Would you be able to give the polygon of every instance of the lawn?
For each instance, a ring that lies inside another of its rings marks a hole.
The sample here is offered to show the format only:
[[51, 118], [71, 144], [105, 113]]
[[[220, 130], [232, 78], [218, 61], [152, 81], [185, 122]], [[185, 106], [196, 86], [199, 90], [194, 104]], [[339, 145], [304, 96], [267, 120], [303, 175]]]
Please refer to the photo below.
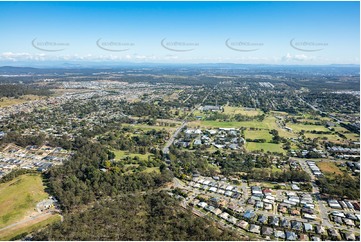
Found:
[[334, 174], [332, 173], [339, 174], [343, 174], [341, 170], [338, 168], [334, 162], [318, 162], [317, 165], [323, 173], [324, 172], [328, 172]]
[[138, 156], [140, 160], [148, 161], [148, 157], [154, 155], [150, 153], [143, 154], [129, 153], [128, 151], [118, 150], [112, 150], [112, 153], [113, 151], [115, 155], [115, 159], [118, 160], [125, 158], [128, 156], [129, 157], [132, 159], [136, 156]]
[[268, 151], [273, 152], [285, 153], [285, 151], [282, 147], [282, 144], [265, 143], [247, 142], [246, 144], [246, 148], [249, 152], [250, 151], [260, 150], [263, 149], [265, 153], [266, 152]]
[[245, 133], [245, 137], [246, 139], [250, 139], [254, 140], [255, 139], [264, 139], [268, 142], [272, 140], [272, 136], [269, 132], [269, 130], [246, 130]]
[[27, 215], [34, 211], [37, 203], [49, 196], [45, 191], [45, 187], [43, 184], [42, 179], [40, 175], [22, 175], [8, 182], [0, 184], [0, 228], [4, 227], [13, 223], [23, 218]]

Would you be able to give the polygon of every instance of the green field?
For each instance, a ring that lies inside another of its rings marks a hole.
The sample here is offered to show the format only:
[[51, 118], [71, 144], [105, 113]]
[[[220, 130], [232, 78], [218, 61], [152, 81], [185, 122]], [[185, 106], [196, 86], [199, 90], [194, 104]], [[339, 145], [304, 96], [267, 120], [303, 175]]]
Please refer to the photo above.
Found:
[[282, 144], [265, 143], [247, 142], [246, 144], [246, 148], [249, 152], [250, 151], [260, 150], [263, 149], [265, 153], [266, 152], [268, 151], [273, 152], [285, 153], [285, 151], [282, 147]]
[[45, 188], [43, 184], [42, 179], [40, 175], [22, 175], [8, 182], [0, 184], [0, 228], [4, 227], [13, 223], [21, 219], [28, 214], [34, 211], [37, 203], [49, 196], [44, 190]]
[[154, 155], [150, 153], [142, 154], [130, 153], [126, 151], [120, 150], [112, 150], [112, 153], [113, 151], [115, 155], [115, 159], [118, 160], [128, 157], [130, 157], [132, 160], [135, 156], [139, 157], [140, 160], [148, 161], [148, 157]]
[[272, 136], [269, 132], [268, 130], [246, 130], [245, 133], [245, 137], [246, 139], [250, 139], [254, 140], [255, 139], [265, 139], [267, 143], [268, 142], [272, 140]]

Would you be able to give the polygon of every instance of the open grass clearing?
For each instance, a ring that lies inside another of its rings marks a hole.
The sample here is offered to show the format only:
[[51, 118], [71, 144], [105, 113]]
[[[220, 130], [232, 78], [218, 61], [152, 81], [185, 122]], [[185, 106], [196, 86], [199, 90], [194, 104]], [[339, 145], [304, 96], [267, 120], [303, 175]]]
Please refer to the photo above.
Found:
[[341, 170], [338, 168], [334, 162], [318, 162], [317, 165], [319, 167], [322, 172], [326, 172], [334, 174], [334, 173], [337, 174], [341, 174], [339, 175], [343, 174]]
[[124, 159], [124, 158], [129, 157], [132, 159], [133, 159], [137, 156], [140, 160], [148, 161], [148, 157], [152, 157], [154, 155], [150, 153], [143, 154], [131, 153], [127, 151], [119, 150], [112, 150], [112, 152], [114, 152], [116, 161], [117, 160]]
[[246, 130], [245, 133], [245, 138], [248, 139], [253, 139], [251, 140], [258, 139], [265, 139], [267, 143], [268, 142], [272, 140], [272, 136], [269, 132], [269, 130], [265, 130], [261, 129], [263, 130]]
[[240, 115], [251, 116], [255, 116], [263, 114], [263, 112], [262, 111], [258, 109], [248, 108], [240, 107], [224, 106], [224, 113], [229, 115], [242, 114]]
[[246, 149], [249, 151], [253, 151], [262, 150], [262, 148], [264, 152], [268, 152], [267, 151], [271, 152], [286, 153], [286, 151], [282, 148], [282, 144], [266, 143], [246, 142]]
[[319, 134], [305, 133], [306, 138], [315, 139], [315, 138], [319, 138], [321, 140], [325, 137], [326, 137], [328, 141], [337, 142], [344, 140], [337, 135], [333, 134]]
[[330, 131], [327, 128], [321, 125], [312, 125], [300, 124], [288, 123], [287, 126], [293, 129], [294, 132], [300, 132], [301, 130], [310, 131], [314, 131], [312, 130], [319, 131]]
[[0, 108], [14, 105], [23, 103], [34, 100], [38, 100], [42, 98], [42, 97], [35, 95], [25, 95], [18, 98], [10, 98], [4, 97], [0, 98]]
[[43, 183], [41, 175], [23, 175], [5, 183], [0, 184], [0, 228], [5, 227], [22, 219], [26, 216], [34, 212], [37, 203], [45, 199], [49, 196], [45, 191], [45, 187]]
[[143, 172], [148, 173], [157, 172], [155, 173], [160, 173], [159, 167], [148, 167], [150, 168], [146, 168]]
[[248, 142], [246, 144], [246, 149], [249, 151], [253, 151], [262, 150], [265, 152], [269, 151], [270, 152], [274, 152], [285, 153], [285, 151], [281, 146], [281, 144], [266, 143]]

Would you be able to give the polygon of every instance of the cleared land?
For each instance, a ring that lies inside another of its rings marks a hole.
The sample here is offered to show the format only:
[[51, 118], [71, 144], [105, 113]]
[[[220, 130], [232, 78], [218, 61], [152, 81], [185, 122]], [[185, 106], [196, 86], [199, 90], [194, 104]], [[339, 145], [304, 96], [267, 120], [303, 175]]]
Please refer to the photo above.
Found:
[[314, 131], [312, 130], [319, 131], [329, 131], [326, 127], [319, 125], [314, 125], [298, 124], [288, 123], [287, 126], [293, 129], [294, 132], [300, 132], [301, 130], [310, 131]]
[[272, 152], [285, 153], [285, 151], [282, 147], [282, 144], [266, 143], [246, 142], [246, 149], [249, 151], [261, 150], [262, 148], [264, 151], [265, 152], [269, 151]]
[[261, 115], [263, 112], [261, 110], [257, 109], [250, 109], [241, 107], [237, 107], [225, 106], [224, 109], [224, 113], [229, 115], [242, 114], [240, 115], [250, 116], [254, 116]]
[[250, 139], [254, 140], [255, 139], [265, 139], [267, 143], [268, 142], [272, 140], [272, 136], [269, 132], [268, 130], [246, 130], [245, 133], [245, 137], [246, 139]]
[[8, 98], [4, 97], [0, 98], [0, 108], [3, 107], [11, 106], [12, 105], [19, 104], [30, 101], [35, 100], [41, 99], [41, 97], [34, 95], [25, 95], [18, 98]]
[[45, 191], [45, 187], [43, 184], [42, 179], [40, 175], [22, 175], [6, 183], [0, 184], [0, 228], [4, 227], [20, 220], [34, 211], [37, 203], [49, 196]]
[[342, 175], [342, 171], [338, 168], [334, 162], [318, 162], [317, 165], [323, 173], [324, 172], [328, 172], [333, 174], [333, 173]]
[[137, 156], [140, 160], [148, 161], [148, 157], [153, 155], [150, 153], [142, 154], [130, 153], [126, 151], [120, 150], [113, 150], [113, 151], [115, 155], [115, 159], [118, 160], [128, 157], [130, 157], [132, 159]]

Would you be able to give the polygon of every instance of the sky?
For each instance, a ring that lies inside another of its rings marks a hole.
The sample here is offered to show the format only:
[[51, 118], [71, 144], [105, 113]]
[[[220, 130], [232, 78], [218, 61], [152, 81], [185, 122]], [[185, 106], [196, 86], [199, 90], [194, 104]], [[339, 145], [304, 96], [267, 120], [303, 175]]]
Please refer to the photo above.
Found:
[[291, 64], [312, 65], [335, 64], [360, 64], [360, 2], [0, 2], [0, 65], [14, 65], [21, 63], [109, 62], [116, 63], [128, 62], [143, 63], [231, 63], [254, 64], [275, 64], [284, 65]]

